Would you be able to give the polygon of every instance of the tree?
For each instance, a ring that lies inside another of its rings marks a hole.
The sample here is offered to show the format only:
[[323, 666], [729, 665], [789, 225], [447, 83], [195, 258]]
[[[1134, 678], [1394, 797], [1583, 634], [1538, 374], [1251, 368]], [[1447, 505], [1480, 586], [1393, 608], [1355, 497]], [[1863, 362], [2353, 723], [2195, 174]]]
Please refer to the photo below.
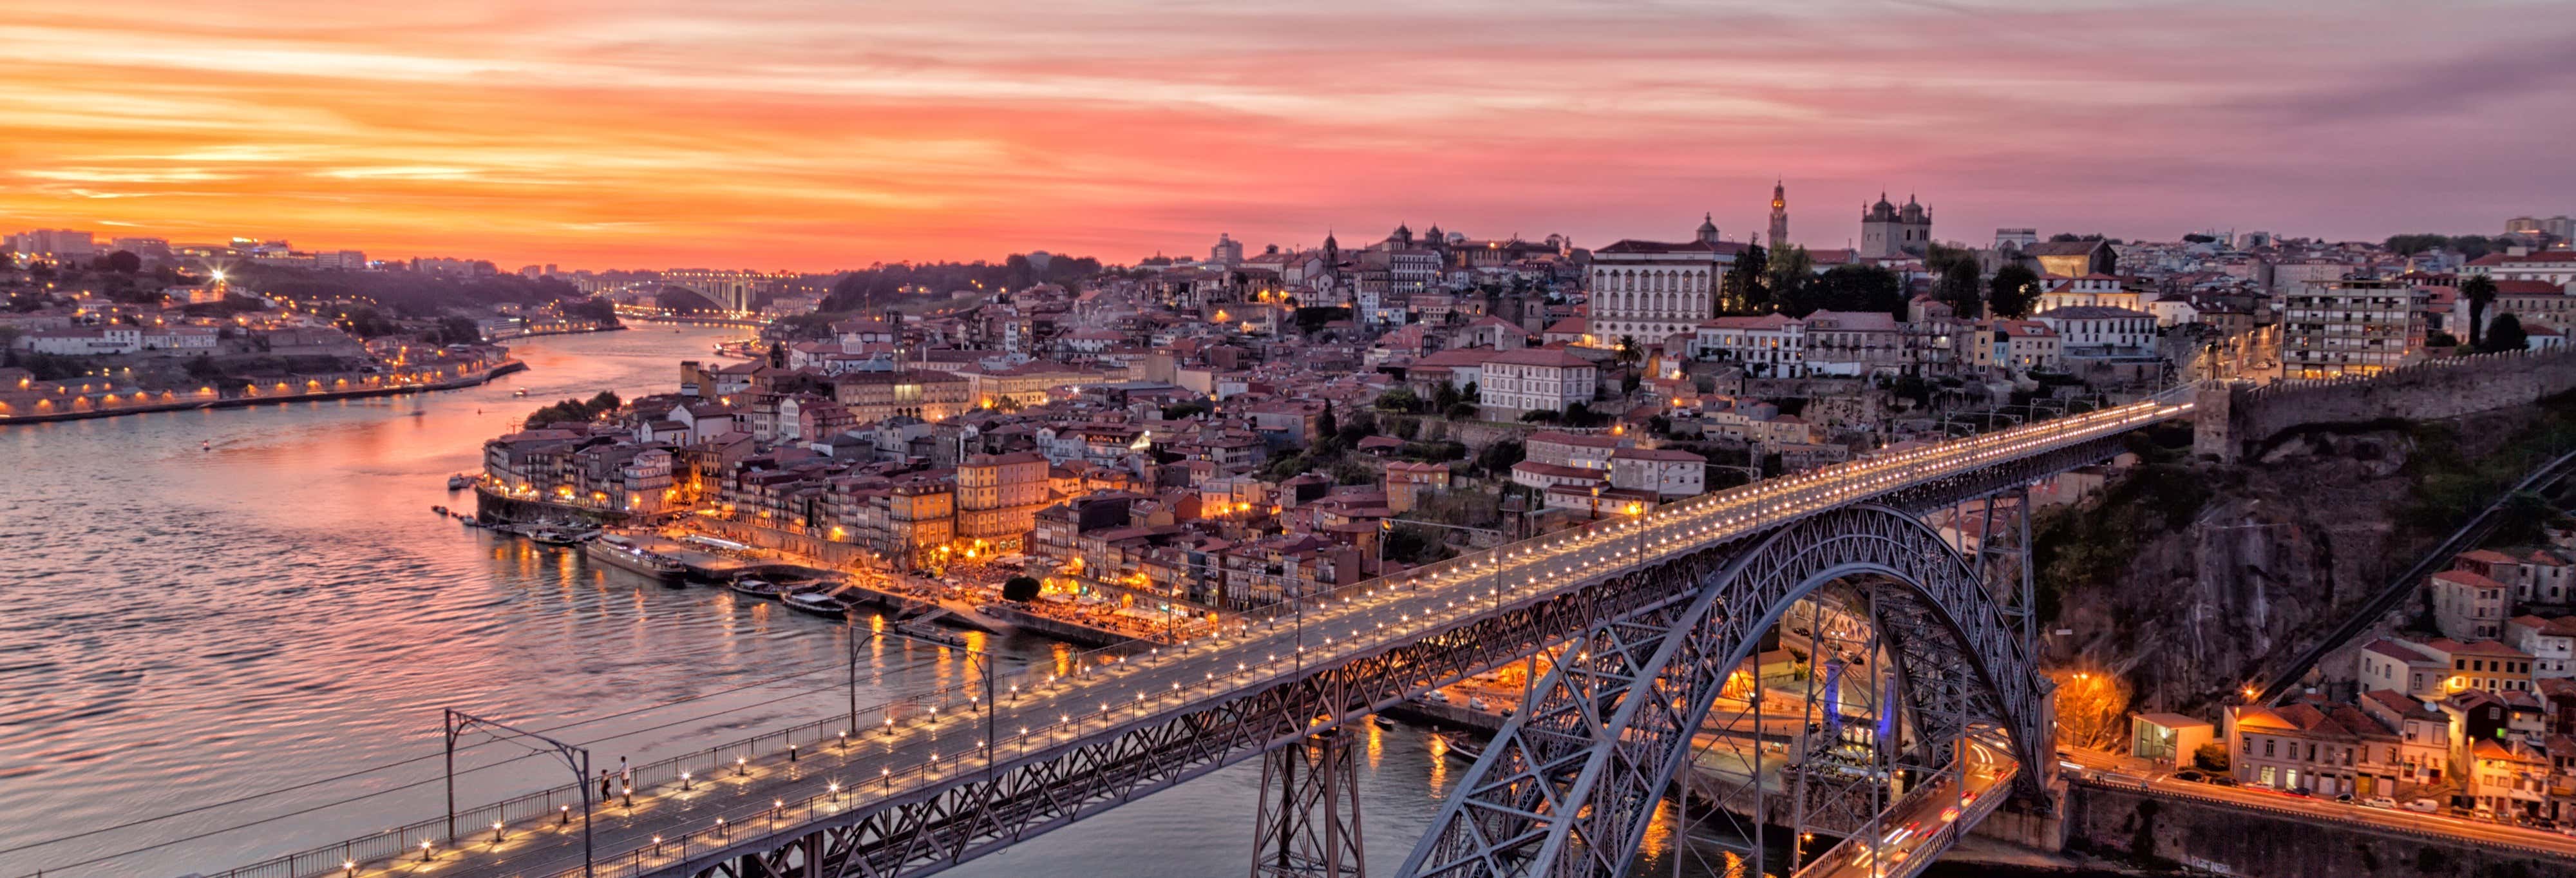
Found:
[[2217, 239], [2215, 236], [2201, 233], [2190, 233], [2182, 236], [2182, 240], [2187, 243], [2214, 243]]
[[1771, 310], [1786, 310], [1790, 305], [1814, 279], [1813, 260], [1802, 245], [1790, 245], [1777, 250], [1769, 266], [1769, 291]]
[[1210, 411], [1209, 407], [1203, 403], [1195, 401], [1187, 401], [1165, 406], [1160, 410], [1164, 420], [1183, 420], [1205, 414]]
[[1613, 357], [1614, 361], [1621, 365], [1633, 366], [1642, 360], [1642, 352], [1635, 338], [1623, 335], [1618, 341]]
[[1973, 319], [1983, 316], [1980, 286], [1981, 274], [1975, 258], [1972, 253], [1965, 258], [1952, 260], [1943, 270], [1935, 286], [1934, 295], [1936, 299], [1951, 306], [1956, 316], [1963, 319]]
[[108, 268], [120, 274], [133, 275], [139, 271], [142, 264], [139, 256], [129, 251], [123, 250], [117, 250], [107, 256]]
[[2231, 755], [2224, 742], [2214, 741], [2197, 746], [2192, 755], [2194, 766], [2205, 771], [2220, 772], [2228, 771], [2231, 767]]
[[1505, 473], [1525, 458], [1525, 449], [1522, 442], [1515, 440], [1501, 440], [1485, 447], [1475, 456], [1475, 467], [1489, 476]]
[[2017, 318], [2026, 317], [2037, 295], [2039, 278], [2030, 268], [2013, 262], [2000, 268], [1988, 282], [1988, 313], [1996, 317]]
[[1433, 407], [1445, 413], [1462, 402], [1462, 395], [1456, 387], [1444, 381], [1434, 390]]
[[767, 351], [767, 359], [772, 368], [786, 368], [787, 358], [785, 349], [782, 342], [772, 341]]
[[1730, 267], [1721, 282], [1721, 308], [1738, 313], [1760, 313], [1768, 309], [1772, 303], [1772, 296], [1767, 255], [1765, 249], [1757, 244], [1748, 246]]
[[2499, 315], [2487, 329], [2483, 343], [2477, 347], [2482, 352], [2489, 353], [2526, 350], [2529, 344], [2527, 333], [2517, 316], [2508, 312]]
[[1788, 299], [1784, 309], [1795, 316], [1804, 316], [1817, 310], [1887, 313], [1900, 320], [1904, 319], [1907, 305], [1901, 282], [1894, 272], [1874, 265], [1842, 265], [1816, 276], [1804, 290]]
[[2491, 277], [2484, 275], [2474, 275], [2461, 282], [2458, 289], [2459, 295], [2469, 303], [2470, 345], [2482, 349], [2485, 326], [2485, 311], [2498, 295], [2497, 287]]
[[1319, 439], [1328, 440], [1337, 438], [1340, 432], [1338, 420], [1329, 401], [1318, 417], [1316, 432]]
[[439, 344], [476, 344], [483, 341], [479, 325], [473, 318], [451, 315], [440, 319], [432, 340]]
[[1040, 581], [1032, 577], [1023, 575], [1011, 577], [1004, 582], [1002, 590], [1002, 598], [1007, 601], [1025, 603], [1037, 599], [1041, 589]]
[[1411, 413], [1420, 411], [1423, 403], [1410, 388], [1397, 387], [1382, 393], [1372, 405], [1380, 411]]

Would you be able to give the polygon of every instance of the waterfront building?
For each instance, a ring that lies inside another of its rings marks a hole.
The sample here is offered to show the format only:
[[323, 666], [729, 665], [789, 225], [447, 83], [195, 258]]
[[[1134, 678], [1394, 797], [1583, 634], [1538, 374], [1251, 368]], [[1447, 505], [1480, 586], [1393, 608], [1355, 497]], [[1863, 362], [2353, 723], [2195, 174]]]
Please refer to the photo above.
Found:
[[981, 541], [999, 551], [1016, 551], [1034, 527], [1036, 513], [1047, 505], [1052, 498], [1046, 457], [1033, 451], [996, 455], [973, 455], [958, 465], [956, 480], [956, 538]]

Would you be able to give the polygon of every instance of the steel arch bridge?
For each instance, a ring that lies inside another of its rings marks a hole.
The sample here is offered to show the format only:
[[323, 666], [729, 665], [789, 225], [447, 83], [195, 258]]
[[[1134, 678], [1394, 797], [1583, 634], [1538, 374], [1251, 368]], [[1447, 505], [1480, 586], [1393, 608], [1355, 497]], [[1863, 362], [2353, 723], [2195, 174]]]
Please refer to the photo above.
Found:
[[[1835, 582], [1853, 582], [1865, 591], [1907, 700], [1919, 766], [1933, 769], [1958, 760], [1957, 745], [1978, 725], [2008, 734], [2014, 755], [2025, 767], [2051, 764], [2054, 744], [2032, 658], [2003, 599], [1991, 591], [1981, 573], [1920, 519], [1887, 506], [1846, 506], [1772, 532], [1750, 547], [1714, 547], [1658, 573], [1694, 581], [1694, 598], [1606, 622], [1569, 641], [1551, 672], [1461, 783], [1401, 871], [1408, 876], [1622, 875], [1724, 685], [1796, 602]], [[2041, 793], [2038, 773], [2018, 773], [2024, 793]], [[1872, 812], [1846, 814], [1841, 830], [1857, 828]]]
[[[1569, 643], [1600, 643], [1570, 680], [1562, 673], [1546, 682], [1546, 700], [1511, 730], [1538, 771], [1514, 785], [1516, 768], [1478, 769], [1456, 795], [1477, 797], [1478, 806], [1455, 801], [1409, 864], [1439, 875], [1619, 874], [1664, 784], [1672, 777], [1689, 714], [1622, 697], [1649, 678], [1657, 695], [1701, 692], [1710, 674], [1799, 596], [1847, 576], [1880, 580], [1886, 615], [1918, 634], [1893, 639], [1905, 661], [1918, 727], [1943, 733], [2004, 722], [2024, 765], [2047, 766], [2052, 747], [2027, 725], [2037, 721], [2038, 685], [2024, 643], [2032, 623], [2025, 604], [1991, 594], [1978, 573], [1915, 516], [2023, 488], [2042, 477], [2105, 460], [2121, 451], [2125, 432], [2173, 416], [2171, 407], [2095, 433], [1961, 468], [1915, 474], [1847, 504], [1783, 514], [1756, 527], [1642, 564], [1501, 601], [1490, 609], [1236, 692], [1101, 728], [1074, 741], [997, 762], [992, 773], [960, 771], [948, 785], [900, 792], [794, 831], [689, 853], [633, 874], [706, 878], [824, 878], [928, 875], [1254, 756], [1283, 751], [1432, 690]], [[1568, 811], [1552, 812], [1501, 796], [1541, 796], [1542, 786]], [[1518, 803], [1526, 825], [1486, 824]], [[1950, 757], [1953, 742], [1939, 742], [1925, 758]], [[2021, 790], [2035, 793], [2041, 780], [2024, 774]]]
[[[1423, 875], [1620, 874], [1734, 662], [1793, 605], [1815, 609], [1819, 590], [1857, 594], [1873, 632], [1862, 661], [1908, 698], [1866, 709], [1883, 728], [1870, 747], [1884, 769], [1850, 770], [1848, 749], [1826, 735], [1826, 749], [1799, 754], [1795, 823], [1833, 830], [1875, 825], [1900, 785], [1911, 809], [1946, 775], [1969, 787], [1962, 747], [1984, 759], [1999, 742], [2033, 771], [1980, 773], [2038, 791], [2052, 762], [2027, 645], [2035, 635], [2026, 563], [2017, 588], [1988, 575], [1993, 498], [2120, 453], [2129, 433], [2189, 414], [2188, 397], [2172, 396], [1908, 449], [1684, 500], [1336, 590], [1182, 643], [1024, 678], [1004, 701], [988, 671], [979, 702], [970, 688], [880, 710], [882, 727], [850, 720], [835, 746], [748, 766], [744, 749], [726, 776], [637, 789], [621, 800], [604, 859], [567, 840], [568, 808], [501, 822], [483, 843], [447, 830], [403, 836], [396, 850], [372, 836], [235, 870], [227, 878], [341, 875], [358, 853], [387, 868], [442, 841], [440, 870], [455, 876], [816, 878], [926, 876], [1246, 759], [1267, 755], [1278, 795], [1264, 794], [1255, 876], [1353, 874], [1358, 847], [1333, 779], [1349, 776], [1351, 761], [1315, 747], [1336, 729], [1470, 676], [1547, 653], [1552, 670], [1407, 865]], [[1987, 517], [1966, 560], [1916, 517], [1983, 499]], [[1754, 853], [1762, 846], [1761, 756], [1754, 757]], [[1964, 828], [2005, 797], [1991, 794], [1957, 816]]]

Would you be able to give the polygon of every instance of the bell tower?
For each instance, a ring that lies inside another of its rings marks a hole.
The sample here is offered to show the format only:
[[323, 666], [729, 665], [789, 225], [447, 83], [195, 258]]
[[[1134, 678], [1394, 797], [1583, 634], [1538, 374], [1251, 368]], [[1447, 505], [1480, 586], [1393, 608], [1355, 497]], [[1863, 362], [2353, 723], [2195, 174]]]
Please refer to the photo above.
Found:
[[1774, 193], [1770, 205], [1769, 237], [1768, 244], [1774, 251], [1783, 246], [1787, 235], [1788, 219], [1786, 207], [1784, 184], [1775, 179]]

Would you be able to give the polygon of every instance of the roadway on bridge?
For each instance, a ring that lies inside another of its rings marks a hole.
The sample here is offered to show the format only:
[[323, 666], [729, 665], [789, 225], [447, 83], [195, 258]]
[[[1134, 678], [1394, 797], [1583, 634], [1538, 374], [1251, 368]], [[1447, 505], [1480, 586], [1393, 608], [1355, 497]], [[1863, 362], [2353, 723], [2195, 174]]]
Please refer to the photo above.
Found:
[[[998, 711], [957, 711], [866, 731], [847, 752], [768, 756], [689, 785], [634, 790], [633, 805], [603, 808], [594, 829], [601, 875], [639, 874], [761, 835], [802, 832], [798, 827], [885, 796], [983, 774], [984, 727], [996, 729], [996, 761], [1106, 734], [1144, 718], [1198, 709], [1388, 645], [1455, 627], [1501, 607], [1570, 590], [1597, 578], [1948, 476], [2128, 431], [2183, 414], [2190, 407], [2150, 401], [1984, 434], [1769, 480], [1669, 505], [1644, 516], [1553, 534], [1445, 565], [1418, 579], [1370, 582], [1270, 620], [1092, 669], [1004, 697]], [[435, 873], [480, 876], [554, 876], [583, 874], [578, 816], [569, 824], [544, 819], [498, 830], [500, 839], [359, 866], [359, 875]]]
[[1867, 836], [1855, 836], [1821, 855], [1818, 859], [1797, 871], [1796, 878], [1903, 878], [1917, 873], [1934, 861], [1974, 822], [1975, 805], [1989, 796], [2007, 795], [2003, 787], [2013, 775], [2015, 765], [2009, 757], [1984, 742], [1972, 740], [1968, 749], [1970, 768], [1964, 792], [1952, 774], [1910, 792], [1881, 817], [1875, 845]]

